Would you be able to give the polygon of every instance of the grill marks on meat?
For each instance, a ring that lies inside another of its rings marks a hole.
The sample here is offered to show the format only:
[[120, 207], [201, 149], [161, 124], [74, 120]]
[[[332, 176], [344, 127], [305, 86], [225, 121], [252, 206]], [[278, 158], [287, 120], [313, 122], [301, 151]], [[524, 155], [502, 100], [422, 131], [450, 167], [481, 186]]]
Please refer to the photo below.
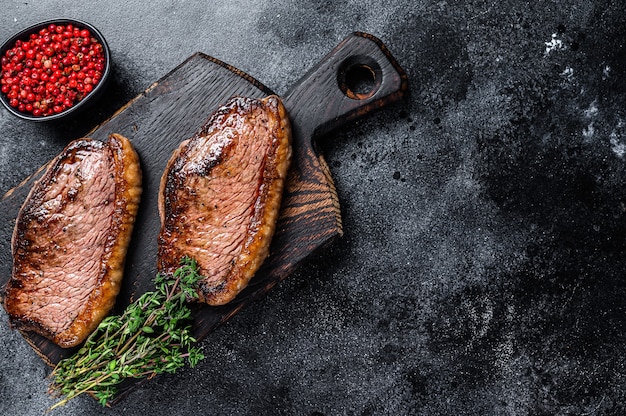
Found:
[[141, 172], [138, 157], [127, 138], [113, 134], [105, 142], [89, 139], [80, 139], [71, 143], [51, 163], [44, 174], [34, 185], [19, 213], [12, 240], [12, 247], [14, 263], [12, 277], [6, 287], [4, 305], [9, 315], [12, 326], [24, 330], [31, 330], [43, 335], [62, 347], [72, 347], [81, 343], [110, 311], [120, 288], [126, 254], [141, 195]]
[[278, 97], [270, 96], [262, 100], [235, 97], [217, 111], [197, 134], [182, 143], [172, 156], [162, 177], [159, 198], [159, 209], [162, 226], [158, 241], [158, 270], [163, 273], [173, 273], [184, 255], [196, 259], [203, 277], [198, 290], [200, 300], [211, 305], [222, 305], [232, 300], [249, 282], [269, 253], [269, 246], [278, 216], [284, 184], [291, 157], [291, 131], [287, 113]]

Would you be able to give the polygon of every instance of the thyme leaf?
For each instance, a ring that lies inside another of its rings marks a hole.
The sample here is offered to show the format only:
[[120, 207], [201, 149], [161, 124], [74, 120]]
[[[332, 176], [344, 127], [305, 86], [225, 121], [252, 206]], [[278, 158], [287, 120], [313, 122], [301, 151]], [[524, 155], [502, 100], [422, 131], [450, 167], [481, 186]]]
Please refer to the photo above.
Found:
[[204, 357], [191, 334], [191, 313], [186, 300], [197, 298], [196, 284], [202, 277], [198, 272], [197, 263], [193, 259], [186, 257], [181, 260], [181, 266], [171, 275], [158, 274], [154, 280], [156, 291], [147, 292], [128, 306], [122, 314], [105, 318], [74, 355], [59, 362], [51, 373], [50, 394], [64, 397], [50, 408], [50, 410], [64, 405], [72, 399], [84, 393], [92, 394], [104, 407], [117, 394], [119, 383], [130, 378], [149, 378], [161, 373], [173, 373], [187, 363], [194, 368]]

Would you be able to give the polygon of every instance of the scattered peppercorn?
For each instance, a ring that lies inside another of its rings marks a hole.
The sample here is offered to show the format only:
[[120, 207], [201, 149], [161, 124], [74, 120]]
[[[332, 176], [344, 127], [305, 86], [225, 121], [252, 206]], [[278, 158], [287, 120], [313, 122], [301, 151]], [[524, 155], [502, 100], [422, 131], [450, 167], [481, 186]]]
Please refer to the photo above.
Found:
[[8, 98], [9, 105], [21, 112], [43, 117], [60, 113], [74, 106], [88, 95], [101, 80], [106, 65], [103, 45], [95, 38], [89, 30], [76, 27], [72, 24], [60, 25], [51, 24], [35, 33], [31, 34], [27, 40], [18, 40], [0, 59], [1, 70], [0, 75], [0, 92]]

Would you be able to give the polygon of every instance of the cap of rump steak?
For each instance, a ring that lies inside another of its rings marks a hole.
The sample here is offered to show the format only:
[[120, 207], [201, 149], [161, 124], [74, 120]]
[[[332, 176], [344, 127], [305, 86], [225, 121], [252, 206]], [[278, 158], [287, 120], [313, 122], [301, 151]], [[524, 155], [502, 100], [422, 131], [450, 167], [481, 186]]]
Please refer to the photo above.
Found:
[[291, 156], [291, 130], [288, 115], [280, 99], [274, 95], [261, 99], [234, 97], [216, 111], [195, 135], [181, 143], [171, 156], [161, 180], [159, 196], [159, 208], [161, 228], [158, 240], [158, 270], [162, 273], [174, 273], [184, 255], [196, 260], [203, 278], [198, 285], [199, 300], [210, 305], [222, 305], [229, 302], [246, 287], [269, 253], [269, 246], [274, 233]]
[[139, 159], [129, 140], [113, 133], [106, 141], [84, 138], [73, 141], [49, 164], [43, 175], [33, 186], [18, 214], [12, 240], [13, 267], [12, 276], [5, 289], [4, 305], [13, 327], [38, 333], [48, 338], [61, 347], [71, 347], [82, 343], [112, 309], [121, 284], [126, 254], [137, 212], [142, 190], [141, 183], [142, 177]]

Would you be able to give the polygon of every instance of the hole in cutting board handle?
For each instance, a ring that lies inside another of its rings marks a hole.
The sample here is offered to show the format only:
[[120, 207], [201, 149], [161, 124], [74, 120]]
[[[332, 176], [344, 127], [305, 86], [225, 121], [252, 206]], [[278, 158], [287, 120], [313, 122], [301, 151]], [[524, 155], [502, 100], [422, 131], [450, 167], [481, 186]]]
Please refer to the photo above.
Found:
[[362, 55], [348, 57], [344, 60], [339, 67], [337, 80], [340, 90], [348, 97], [355, 100], [362, 100], [370, 98], [377, 92], [382, 83], [382, 71], [380, 66], [372, 57]]

